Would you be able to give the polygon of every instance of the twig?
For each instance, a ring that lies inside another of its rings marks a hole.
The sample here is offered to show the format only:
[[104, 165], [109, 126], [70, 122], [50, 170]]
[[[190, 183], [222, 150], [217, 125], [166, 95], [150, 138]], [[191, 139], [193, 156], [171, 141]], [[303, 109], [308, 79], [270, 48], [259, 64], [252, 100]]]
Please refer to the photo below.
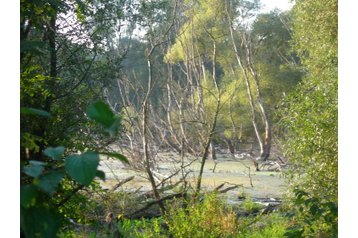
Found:
[[[226, 182], [223, 183], [215, 188], [214, 191], [221, 193], [226, 193], [228, 191], [235, 189], [240, 186], [244, 186], [241, 184], [233, 184]], [[234, 186], [232, 186], [228, 187], [224, 189], [220, 190], [225, 184], [229, 184]]]
[[125, 179], [122, 180], [114, 186], [112, 188], [110, 191], [111, 192], [113, 192], [121, 186], [130, 181], [134, 179], [135, 177], [136, 176], [133, 176], [129, 177]]
[[162, 197], [161, 199], [150, 202], [147, 205], [140, 209], [134, 212], [127, 216], [126, 217], [131, 218], [135, 217], [133, 216], [144, 211], [148, 209], [155, 204], [157, 204], [163, 202], [163, 201], [171, 199], [185, 196], [187, 194], [184, 192], [185, 193], [181, 192], [183, 193], [172, 194], [165, 197]]
[[84, 187], [84, 185], [80, 185], [77, 187], [67, 196], [58, 204], [57, 203], [56, 208], [58, 208], [65, 204], [68, 200], [80, 190]]

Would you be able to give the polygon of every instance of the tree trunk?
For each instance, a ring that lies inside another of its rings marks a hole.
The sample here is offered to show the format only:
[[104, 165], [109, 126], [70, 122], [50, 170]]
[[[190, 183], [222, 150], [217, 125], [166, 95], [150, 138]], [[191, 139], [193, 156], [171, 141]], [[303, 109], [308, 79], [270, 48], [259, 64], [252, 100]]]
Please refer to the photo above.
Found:
[[[251, 119], [255, 133], [257, 139], [260, 146], [261, 151], [263, 151], [263, 142], [259, 131], [258, 128], [256, 120], [256, 116], [251, 88], [249, 79], [246, 70], [243, 65], [235, 42], [232, 25], [230, 25], [230, 29], [231, 39], [234, 49], [236, 58], [239, 65], [242, 71], [246, 85], [251, 111], [252, 119]], [[258, 165], [254, 160], [254, 164], [257, 171], [259, 171], [259, 169]]]
[[204, 153], [202, 157], [200, 169], [196, 186], [196, 189], [194, 197], [196, 198], [199, 194], [201, 187], [202, 176], [205, 164], [208, 154], [209, 148], [210, 146], [215, 132], [218, 115], [220, 110], [221, 100], [221, 96], [220, 91], [217, 84], [216, 73], [216, 43], [214, 38], [209, 34], [213, 41], [213, 56], [212, 75], [215, 87], [218, 95], [217, 99], [217, 103], [215, 112], [207, 140], [205, 144], [204, 151]]
[[258, 76], [255, 69], [254, 69], [252, 61], [252, 56], [251, 52], [252, 52], [251, 48], [248, 42], [247, 41], [245, 34], [244, 36], [244, 40], [245, 46], [247, 53], [247, 60], [249, 69], [254, 80], [254, 83], [256, 88], [257, 98], [259, 104], [260, 112], [261, 110], [261, 115], [265, 125], [265, 137], [263, 143], [263, 147], [259, 148], [261, 149], [260, 158], [261, 160], [265, 161], [269, 158], [270, 154], [271, 142], [271, 129], [270, 124], [268, 120], [267, 113], [265, 109], [260, 90]]
[[152, 73], [151, 58], [150, 60], [151, 55], [149, 54], [147, 59], [148, 67], [148, 86], [146, 95], [143, 102], [142, 117], [142, 139], [144, 155], [145, 165], [147, 174], [152, 187], [153, 192], [163, 215], [164, 215], [165, 211], [164, 205], [160, 199], [160, 197], [152, 172], [151, 168], [150, 157], [148, 149], [148, 144], [147, 140], [148, 130], [147, 126], [148, 118], [149, 98], [151, 93], [152, 83]]
[[254, 104], [251, 89], [249, 78], [245, 68], [243, 65], [242, 60], [238, 51], [235, 41], [233, 31], [232, 20], [230, 14], [226, 8], [228, 18], [229, 20], [229, 24], [231, 39], [235, 53], [236, 58], [239, 65], [242, 71], [245, 81], [251, 109], [252, 117], [252, 122], [255, 132], [260, 148], [260, 157], [256, 161], [254, 158], [254, 164], [257, 172], [259, 171], [258, 160], [263, 160], [263, 161], [267, 160], [270, 154], [271, 138], [271, 132], [270, 125], [267, 118], [267, 114], [264, 107], [260, 91], [258, 78], [256, 72], [252, 66], [252, 62], [251, 51], [246, 38], [245, 32], [242, 33], [242, 38], [246, 49], [247, 57], [247, 62], [249, 70], [254, 80], [254, 84], [256, 89], [257, 97], [262, 118], [265, 124], [265, 137], [266, 138], [262, 139], [261, 134], [258, 129], [256, 120]]

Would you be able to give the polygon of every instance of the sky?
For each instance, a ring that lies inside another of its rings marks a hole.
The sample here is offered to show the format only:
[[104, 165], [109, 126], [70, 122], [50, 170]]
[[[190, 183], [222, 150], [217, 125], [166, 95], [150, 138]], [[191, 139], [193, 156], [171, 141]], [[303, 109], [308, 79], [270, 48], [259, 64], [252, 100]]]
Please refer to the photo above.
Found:
[[275, 8], [278, 8], [284, 11], [290, 9], [293, 5], [290, 0], [261, 0], [261, 3], [263, 6], [262, 12], [269, 12]]

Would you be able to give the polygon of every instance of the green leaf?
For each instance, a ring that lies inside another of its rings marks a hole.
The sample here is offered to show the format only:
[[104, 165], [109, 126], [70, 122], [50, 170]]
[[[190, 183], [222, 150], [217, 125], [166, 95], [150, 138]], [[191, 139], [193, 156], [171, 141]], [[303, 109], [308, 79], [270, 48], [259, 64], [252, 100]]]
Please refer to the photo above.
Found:
[[20, 113], [23, 114], [34, 115], [46, 117], [51, 117], [51, 114], [48, 112], [44, 110], [32, 108], [27, 107], [29, 108], [22, 107], [20, 110]]
[[61, 226], [61, 220], [62, 220], [61, 216], [57, 211], [53, 209], [49, 209], [43, 206], [39, 207], [32, 207], [28, 209], [21, 208], [20, 213], [21, 228], [25, 234], [26, 237], [56, 237], [58, 230]]
[[21, 186], [20, 191], [20, 202], [21, 206], [26, 207], [30, 205], [31, 203], [35, 198], [37, 194], [37, 191], [36, 186], [28, 184], [29, 185], [25, 185]]
[[97, 169], [97, 167], [99, 163], [99, 156], [97, 153], [93, 152], [87, 152], [81, 155], [71, 155], [66, 158], [65, 167], [66, 170], [69, 175], [78, 182], [83, 185], [89, 185], [93, 179], [96, 175]]
[[123, 155], [118, 153], [110, 152], [100, 152], [100, 154], [105, 155], [112, 158], [115, 158], [119, 160], [128, 164], [129, 164], [129, 162], [127, 158]]
[[64, 173], [60, 172], [54, 172], [47, 174], [40, 177], [39, 179], [38, 186], [44, 191], [50, 194], [54, 194], [53, 193], [64, 176]]
[[315, 215], [319, 214], [318, 215], [320, 214], [320, 210], [318, 205], [317, 204], [313, 204], [310, 208], [310, 210], [311, 214], [315, 216]]
[[44, 47], [45, 45], [46, 47], [46, 42], [42, 41], [36, 41], [22, 40], [20, 43], [20, 52], [30, 52], [34, 54], [39, 54], [43, 51]]
[[104, 182], [105, 180], [105, 173], [103, 171], [99, 170], [96, 171], [96, 176], [103, 180]]
[[331, 215], [337, 216], [338, 214], [338, 208], [336, 203], [332, 202], [329, 202], [325, 204], [329, 209], [329, 211], [333, 214]]
[[116, 117], [111, 126], [112, 127], [106, 128], [106, 131], [111, 135], [109, 136], [113, 136], [117, 133], [119, 129], [121, 124], [120, 123], [121, 119], [117, 117], [117, 119]]
[[294, 227], [296, 228], [289, 228], [284, 235], [285, 237], [294, 238], [301, 238], [303, 233], [303, 229], [299, 227], [298, 228]]
[[86, 112], [87, 112], [88, 117], [103, 125], [104, 127], [108, 129], [111, 128], [111, 127], [115, 121], [114, 113], [111, 110], [104, 102], [99, 101], [92, 104], [88, 107]]
[[23, 172], [27, 175], [35, 178], [39, 177], [42, 173], [43, 172], [45, 163], [43, 162], [31, 160], [30, 162], [29, 160], [29, 165], [25, 166], [23, 170]]
[[63, 153], [64, 153], [65, 149], [63, 146], [59, 146], [54, 148], [53, 147], [49, 147], [44, 150], [44, 154], [49, 157], [55, 160], [60, 160]]

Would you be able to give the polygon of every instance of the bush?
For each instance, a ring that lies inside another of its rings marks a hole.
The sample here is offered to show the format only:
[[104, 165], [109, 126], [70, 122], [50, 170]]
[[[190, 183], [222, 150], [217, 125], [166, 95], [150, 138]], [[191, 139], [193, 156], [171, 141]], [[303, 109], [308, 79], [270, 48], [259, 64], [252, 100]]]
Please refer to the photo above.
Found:
[[256, 213], [260, 211], [263, 207], [261, 204], [256, 203], [251, 200], [253, 199], [247, 198], [242, 204], [242, 206], [245, 212], [252, 213]]
[[315, 197], [301, 190], [297, 189], [295, 191], [295, 198], [294, 203], [295, 207], [294, 214], [294, 225], [288, 228], [287, 232], [285, 233], [287, 237], [338, 237], [338, 208], [337, 203], [330, 201], [324, 199], [319, 197]]
[[[252, 217], [244, 217], [240, 218], [235, 214], [231, 208], [226, 206], [224, 202], [214, 193], [205, 195], [203, 202], [191, 202], [185, 207], [181, 201], [177, 200], [168, 205], [168, 211], [163, 217], [150, 219], [134, 220], [130, 220], [124, 219], [117, 224], [118, 229], [123, 237], [143, 237], [147, 238], [166, 237], [173, 237], [177, 238], [192, 237], [196, 238], [205, 237], [241, 237], [245, 238], [250, 237], [258, 238], [275, 237], [283, 237], [288, 225], [289, 221], [287, 217], [281, 216], [276, 213], [267, 215]], [[256, 209], [255, 203], [250, 200], [246, 202], [250, 209]]]

